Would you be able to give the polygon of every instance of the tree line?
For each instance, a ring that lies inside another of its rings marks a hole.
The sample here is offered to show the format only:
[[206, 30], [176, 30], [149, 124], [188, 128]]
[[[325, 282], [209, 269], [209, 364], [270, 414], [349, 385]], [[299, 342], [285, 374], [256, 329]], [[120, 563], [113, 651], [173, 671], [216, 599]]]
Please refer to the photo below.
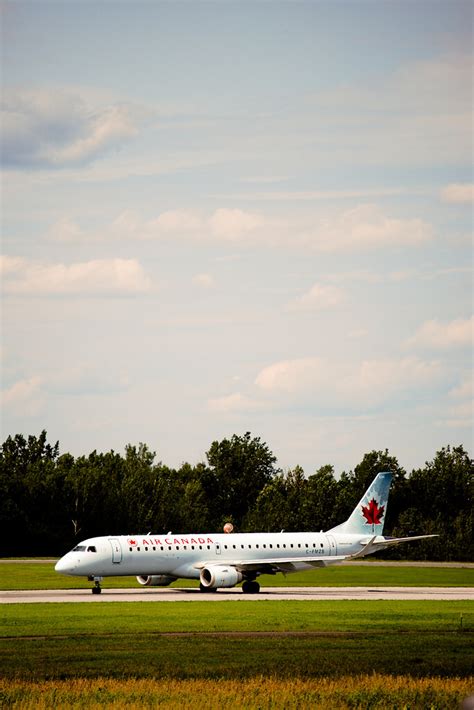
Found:
[[389, 470], [394, 474], [383, 534], [398, 536], [437, 533], [439, 537], [387, 552], [383, 556], [416, 559], [473, 561], [474, 557], [473, 461], [462, 446], [442, 448], [423, 468], [407, 473], [387, 450], [367, 453], [355, 468], [336, 477], [333, 465], [325, 465], [307, 477], [299, 465], [285, 472], [278, 468], [276, 458], [265, 443], [248, 433], [212, 442], [204, 462], [171, 468], [156, 460], [156, 455], [146, 444], [126, 445], [124, 455], [112, 451], [77, 457], [60, 452], [59, 443], [48, 443], [46, 430], [38, 436], [10, 435], [2, 445], [0, 455], [0, 535], [2, 556], [60, 555], [79, 541], [97, 535], [135, 534], [139, 532], [220, 532], [226, 522], [232, 522], [236, 532], [326, 530], [346, 520], [377, 472]]

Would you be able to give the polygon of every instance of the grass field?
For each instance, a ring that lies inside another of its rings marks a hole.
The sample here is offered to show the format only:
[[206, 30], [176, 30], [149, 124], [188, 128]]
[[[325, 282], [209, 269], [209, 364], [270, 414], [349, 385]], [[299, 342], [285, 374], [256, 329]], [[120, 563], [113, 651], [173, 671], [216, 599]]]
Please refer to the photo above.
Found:
[[[474, 638], [474, 610], [470, 602], [346, 601], [250, 601], [221, 604], [177, 602], [165, 605], [152, 602], [92, 604], [17, 604], [0, 606], [0, 707], [39, 709], [104, 707], [123, 708], [241, 708], [314, 708], [382, 710], [393, 708], [443, 710], [457, 707], [474, 688], [472, 673], [472, 650]], [[473, 568], [342, 566], [291, 575], [263, 576], [259, 581], [265, 586], [474, 586]], [[55, 574], [54, 564], [24, 561], [0, 563], [0, 589], [91, 588], [87, 580]], [[139, 587], [134, 576], [104, 579], [104, 588]], [[171, 586], [196, 586], [192, 582], [181, 580]]]
[[269, 602], [228, 602], [224, 605], [201, 602], [160, 605], [152, 602], [131, 605], [126, 603], [84, 604], [4, 605], [1, 609], [0, 666], [4, 677], [41, 680], [71, 677], [156, 677], [180, 679], [187, 678], [248, 678], [258, 676], [288, 678], [335, 677], [376, 672], [417, 677], [432, 675], [444, 677], [466, 677], [472, 670], [473, 612], [469, 602], [425, 602], [359, 601], [321, 602], [273, 601]]
[[[305, 572], [286, 575], [278, 574], [274, 576], [264, 575], [258, 579], [262, 586], [418, 586], [451, 587], [459, 586], [474, 587], [474, 568], [436, 567], [387, 567], [364, 565], [341, 565]], [[0, 567], [0, 590], [57, 589], [89, 588], [93, 585], [84, 578], [75, 578], [57, 574], [54, 570], [54, 563], [22, 562], [1, 562]], [[113, 577], [104, 579], [103, 588], [116, 588], [139, 587], [135, 577]], [[183, 587], [199, 586], [197, 582], [186, 580], [179, 580], [170, 586]]]
[[302, 602], [290, 600], [217, 604], [207, 602], [159, 604], [153, 602], [92, 604], [16, 604], [0, 606], [0, 705], [26, 708], [95, 707], [240, 708], [440, 708], [457, 707], [472, 686], [472, 648], [474, 632], [474, 610], [469, 602], [342, 601]]
[[187, 680], [183, 681], [138, 679], [85, 679], [36, 683], [25, 681], [0, 682], [0, 705], [20, 707], [29, 710], [48, 710], [52, 708], [119, 707], [137, 709], [158, 707], [167, 710], [182, 708], [186, 710], [232, 710], [242, 708], [265, 710], [311, 708], [315, 710], [343, 710], [347, 708], [361, 708], [373, 710], [385, 710], [389, 708], [421, 710], [443, 710], [460, 707], [462, 701], [473, 689], [468, 679], [408, 679], [404, 677], [390, 677], [374, 674], [369, 676], [358, 676], [338, 679], [286, 680], [275, 678], [258, 678], [247, 680]]

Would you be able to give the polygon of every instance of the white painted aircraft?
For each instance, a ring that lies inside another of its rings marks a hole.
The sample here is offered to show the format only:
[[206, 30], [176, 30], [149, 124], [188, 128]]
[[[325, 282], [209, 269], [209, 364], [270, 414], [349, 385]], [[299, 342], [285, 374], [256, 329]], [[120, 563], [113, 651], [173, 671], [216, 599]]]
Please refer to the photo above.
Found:
[[428, 535], [404, 538], [389, 538], [382, 535], [392, 474], [388, 472], [378, 474], [348, 519], [343, 523], [326, 532], [207, 534], [186, 534], [110, 536], [92, 538], [80, 543], [58, 561], [54, 569], [59, 573], [75, 576], [85, 576], [96, 584], [91, 592], [100, 594], [102, 578], [110, 576], [136, 576], [139, 583], [145, 586], [166, 586], [179, 578], [200, 580], [200, 589], [204, 592], [215, 592], [218, 588], [233, 587], [242, 581], [243, 593], [258, 593], [261, 587], [255, 579], [262, 574], [287, 573], [321, 567], [363, 557], [397, 544], [436, 536]]

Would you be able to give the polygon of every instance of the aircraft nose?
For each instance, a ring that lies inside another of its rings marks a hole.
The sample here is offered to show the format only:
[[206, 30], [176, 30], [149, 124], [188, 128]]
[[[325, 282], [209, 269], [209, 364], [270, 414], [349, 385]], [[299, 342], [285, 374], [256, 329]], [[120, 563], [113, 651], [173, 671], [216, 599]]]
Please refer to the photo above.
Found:
[[55, 571], [59, 573], [66, 574], [73, 572], [74, 566], [68, 554], [59, 559], [55, 566]]

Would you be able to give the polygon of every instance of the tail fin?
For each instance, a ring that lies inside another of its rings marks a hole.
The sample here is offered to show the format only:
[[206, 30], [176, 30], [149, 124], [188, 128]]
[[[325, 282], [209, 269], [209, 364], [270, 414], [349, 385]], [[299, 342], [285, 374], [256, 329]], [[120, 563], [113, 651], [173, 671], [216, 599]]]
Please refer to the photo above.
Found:
[[377, 475], [348, 519], [343, 523], [333, 528], [329, 532], [334, 533], [361, 534], [382, 535], [383, 531], [384, 522], [386, 515], [389, 492], [392, 476], [391, 472], [382, 472]]

